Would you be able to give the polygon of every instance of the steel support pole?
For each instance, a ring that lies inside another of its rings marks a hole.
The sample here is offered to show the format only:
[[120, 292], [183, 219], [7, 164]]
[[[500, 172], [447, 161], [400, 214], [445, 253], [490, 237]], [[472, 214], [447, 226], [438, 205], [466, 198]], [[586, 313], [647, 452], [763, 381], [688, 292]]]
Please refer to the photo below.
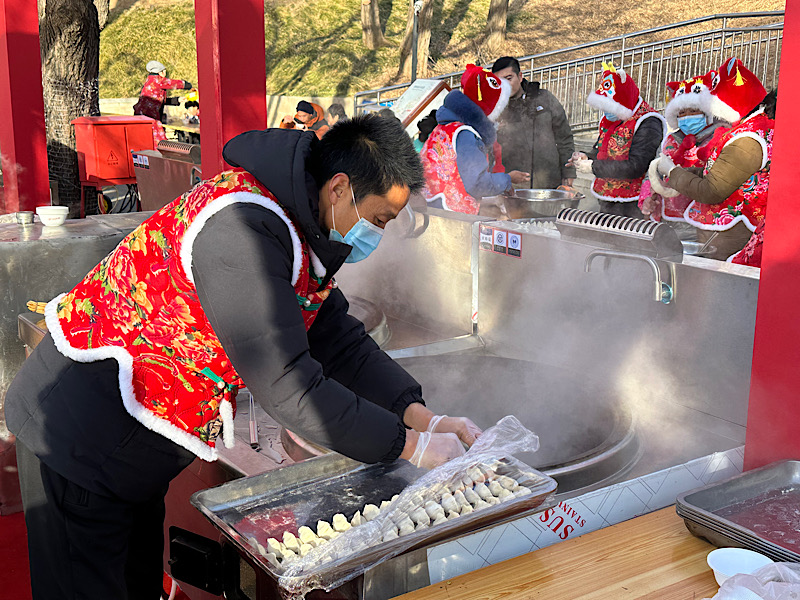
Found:
[[418, 4], [415, 0], [411, 0], [413, 8], [413, 21], [412, 44], [412, 71], [411, 80], [412, 84], [416, 80], [417, 76], [418, 45]]
[[201, 122], [202, 172], [204, 178], [210, 178], [227, 167], [222, 158], [222, 148], [229, 139], [247, 130], [267, 128], [264, 15], [263, 0], [195, 0], [195, 14], [199, 86], [203, 115]]
[[800, 100], [800, 0], [787, 0], [780, 69], [780, 84], [769, 188], [769, 218], [766, 224], [758, 298], [745, 451], [745, 468], [750, 469], [781, 459], [800, 459], [800, 319], [797, 308], [800, 291], [800, 228], [796, 226], [797, 194], [800, 187], [800, 172], [796, 165], [796, 140], [800, 139], [800, 121], [794, 117], [794, 104]]
[[0, 198], [0, 213], [8, 213], [23, 210], [34, 210], [36, 206], [49, 204], [49, 175], [47, 159], [37, 4], [29, 0], [5, 0], [0, 3], [0, 116], [0, 152], [2, 156], [3, 192]]

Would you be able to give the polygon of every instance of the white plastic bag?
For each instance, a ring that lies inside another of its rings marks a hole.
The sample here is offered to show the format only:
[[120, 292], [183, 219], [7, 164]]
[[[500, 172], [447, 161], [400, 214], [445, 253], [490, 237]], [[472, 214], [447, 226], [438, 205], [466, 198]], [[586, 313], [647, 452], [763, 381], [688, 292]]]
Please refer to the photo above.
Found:
[[800, 564], [796, 563], [783, 562], [766, 565], [752, 574], [738, 574], [725, 581], [712, 600], [800, 600]]
[[[394, 543], [391, 551], [382, 553], [377, 557], [364, 557], [359, 565], [353, 565], [352, 557], [376, 545], [376, 540], [381, 540], [383, 532], [391, 523], [395, 523], [426, 501], [439, 497], [454, 481], [476, 465], [492, 464], [502, 459], [514, 464], [524, 465], [513, 459], [513, 454], [538, 451], [539, 445], [538, 436], [526, 429], [516, 417], [506, 416], [494, 426], [484, 431], [465, 455], [454, 459], [428, 472], [406, 488], [394, 501], [373, 520], [352, 528], [327, 543], [315, 548], [306, 555], [291, 562], [278, 580], [284, 598], [298, 599], [304, 598], [305, 594], [314, 589], [330, 590], [341, 585], [372, 567], [399, 554], [416, 542], [410, 539], [407, 544]], [[546, 481], [550, 479], [534, 471]]]

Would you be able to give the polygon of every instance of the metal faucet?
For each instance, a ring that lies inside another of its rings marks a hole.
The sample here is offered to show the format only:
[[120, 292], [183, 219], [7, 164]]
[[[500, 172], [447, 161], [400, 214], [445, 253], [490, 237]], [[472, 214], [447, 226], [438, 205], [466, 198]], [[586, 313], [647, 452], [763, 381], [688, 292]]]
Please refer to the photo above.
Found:
[[[662, 280], [661, 272], [658, 263], [650, 257], [643, 255], [624, 252], [615, 250], [595, 249], [590, 252], [587, 256], [584, 263], [584, 272], [590, 272], [592, 263], [595, 257], [602, 256], [608, 258], [614, 257], [619, 258], [644, 261], [651, 267], [655, 281], [653, 299], [664, 304], [668, 304], [674, 299], [675, 295], [673, 288], [670, 284]], [[608, 260], [604, 262], [604, 272], [608, 267]], [[670, 279], [674, 284], [674, 275]]]

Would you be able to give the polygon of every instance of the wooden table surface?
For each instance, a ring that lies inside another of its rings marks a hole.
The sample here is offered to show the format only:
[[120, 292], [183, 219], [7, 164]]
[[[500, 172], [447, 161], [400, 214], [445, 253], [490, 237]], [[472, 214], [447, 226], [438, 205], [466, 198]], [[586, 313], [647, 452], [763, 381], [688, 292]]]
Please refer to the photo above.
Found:
[[493, 599], [516, 600], [535, 598], [554, 600], [603, 599], [692, 600], [712, 597], [718, 590], [713, 574], [706, 562], [706, 555], [715, 547], [690, 534], [673, 506], [523, 555], [398, 597], [404, 600], [489, 600]]

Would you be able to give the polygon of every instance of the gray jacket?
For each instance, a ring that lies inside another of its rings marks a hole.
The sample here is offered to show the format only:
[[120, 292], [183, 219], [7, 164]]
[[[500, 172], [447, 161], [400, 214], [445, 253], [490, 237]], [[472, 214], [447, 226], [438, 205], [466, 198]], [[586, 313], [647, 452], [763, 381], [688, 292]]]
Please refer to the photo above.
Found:
[[538, 82], [529, 82], [523, 79], [522, 83], [523, 95], [517, 98], [511, 98], [507, 108], [501, 116], [498, 131], [498, 140], [502, 147], [502, 161], [506, 172], [517, 170], [533, 174], [531, 187], [549, 189], [557, 188], [563, 179], [576, 177], [575, 170], [564, 166], [574, 151], [573, 135], [563, 107], [553, 94], [541, 88]]

